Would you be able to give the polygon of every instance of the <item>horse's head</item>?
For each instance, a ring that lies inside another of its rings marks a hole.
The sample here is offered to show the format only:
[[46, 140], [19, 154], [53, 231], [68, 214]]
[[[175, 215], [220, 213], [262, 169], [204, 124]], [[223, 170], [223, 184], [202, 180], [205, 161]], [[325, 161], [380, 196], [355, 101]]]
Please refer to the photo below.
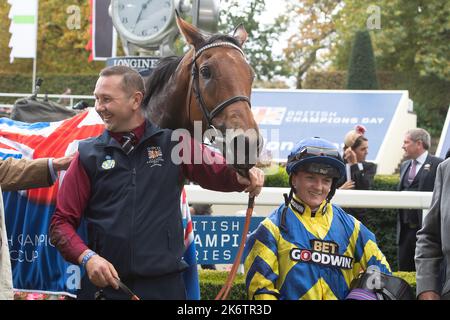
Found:
[[193, 48], [183, 58], [179, 67], [185, 68], [190, 71], [188, 93], [186, 102], [188, 115], [191, 125], [196, 121], [201, 121], [204, 133], [214, 137], [215, 143], [222, 151], [226, 151], [227, 161], [232, 160], [233, 165], [238, 171], [243, 172], [255, 165], [263, 142], [251, 110], [250, 97], [254, 73], [247, 61], [241, 48], [248, 36], [242, 24], [236, 28], [232, 36], [220, 35], [205, 36], [197, 28], [178, 17], [177, 23], [182, 35]]

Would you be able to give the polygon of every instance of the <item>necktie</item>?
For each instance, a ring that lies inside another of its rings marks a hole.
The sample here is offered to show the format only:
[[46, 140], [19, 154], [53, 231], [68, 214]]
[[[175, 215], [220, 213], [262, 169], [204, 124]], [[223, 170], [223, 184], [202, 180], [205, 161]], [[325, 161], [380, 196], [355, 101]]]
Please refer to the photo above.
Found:
[[408, 175], [408, 183], [410, 184], [412, 183], [414, 179], [416, 174], [416, 170], [417, 160], [412, 160], [412, 162], [410, 166], [410, 169]]
[[127, 155], [131, 153], [134, 149], [134, 146], [136, 142], [136, 137], [134, 133], [132, 132], [131, 132], [124, 134], [122, 137], [122, 148]]

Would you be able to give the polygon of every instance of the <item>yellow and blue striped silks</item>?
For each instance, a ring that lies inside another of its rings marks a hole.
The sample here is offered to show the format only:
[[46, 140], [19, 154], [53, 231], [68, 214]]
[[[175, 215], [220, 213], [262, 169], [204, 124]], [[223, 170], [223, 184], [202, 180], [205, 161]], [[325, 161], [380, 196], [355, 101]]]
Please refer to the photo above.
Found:
[[[246, 287], [250, 299], [312, 299], [316, 300], [327, 299], [343, 299], [348, 295], [350, 282], [362, 271], [369, 266], [378, 266], [382, 272], [390, 273], [390, 267], [383, 254], [377, 246], [374, 234], [353, 217], [337, 206], [329, 204], [324, 201], [315, 215], [311, 215], [310, 209], [305, 204], [305, 211], [301, 214], [290, 205], [286, 213], [286, 230], [280, 229], [280, 219], [284, 204], [267, 217], [249, 237], [247, 241], [244, 254], [245, 260]], [[326, 205], [326, 210], [322, 208]]]

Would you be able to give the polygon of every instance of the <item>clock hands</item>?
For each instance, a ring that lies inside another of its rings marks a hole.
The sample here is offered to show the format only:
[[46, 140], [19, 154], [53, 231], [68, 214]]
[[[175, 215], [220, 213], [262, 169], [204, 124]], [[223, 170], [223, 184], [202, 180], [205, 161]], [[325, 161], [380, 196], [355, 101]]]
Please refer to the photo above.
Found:
[[134, 33], [134, 29], [135, 30], [138, 23], [141, 19], [142, 14], [145, 10], [151, 1], [152, 0], [148, 0], [143, 4], [142, 4], [140, 13], [139, 14], [137, 18], [136, 22], [134, 26], [133, 31]]

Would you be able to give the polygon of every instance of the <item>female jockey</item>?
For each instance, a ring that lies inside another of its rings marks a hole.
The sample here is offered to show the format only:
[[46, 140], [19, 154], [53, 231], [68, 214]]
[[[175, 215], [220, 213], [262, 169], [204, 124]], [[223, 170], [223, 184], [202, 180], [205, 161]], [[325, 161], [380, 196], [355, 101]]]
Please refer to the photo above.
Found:
[[245, 270], [247, 291], [250, 299], [282, 299], [286, 300], [309, 299], [343, 299], [347, 297], [351, 281], [370, 266], [378, 267], [381, 272], [390, 274], [390, 267], [383, 254], [377, 246], [374, 234], [352, 216], [330, 202], [336, 190], [337, 181], [345, 175], [345, 166], [336, 147], [329, 141], [319, 138], [310, 138], [299, 141], [288, 158], [286, 169], [289, 176], [290, 192], [289, 196], [285, 194], [285, 202], [260, 224], [247, 240], [245, 251]]

